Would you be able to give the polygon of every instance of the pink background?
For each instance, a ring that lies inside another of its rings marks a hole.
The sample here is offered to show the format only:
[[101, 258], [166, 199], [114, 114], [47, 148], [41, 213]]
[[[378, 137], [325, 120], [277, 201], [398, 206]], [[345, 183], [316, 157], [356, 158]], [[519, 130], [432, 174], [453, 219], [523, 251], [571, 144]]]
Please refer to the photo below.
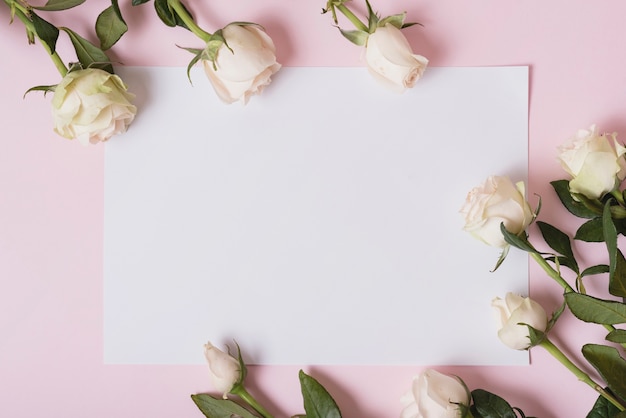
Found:
[[[204, 366], [103, 366], [102, 359], [102, 242], [104, 146], [85, 147], [52, 134], [48, 97], [33, 92], [23, 100], [24, 91], [35, 85], [57, 84], [59, 76], [40, 45], [28, 46], [20, 22], [9, 26], [10, 12], [6, 6], [0, 7], [0, 54], [3, 58], [0, 108], [3, 124], [0, 181], [0, 416], [16, 418], [44, 415], [52, 417], [201, 417], [188, 395], [212, 390]], [[557, 205], [548, 182], [564, 176], [555, 159], [555, 148], [577, 130], [596, 122], [602, 130], [626, 133], [626, 80], [623, 26], [626, 4], [621, 0], [607, 0], [595, 3], [584, 0], [521, 1], [501, 0], [427, 0], [419, 1], [374, 2], [374, 8], [384, 15], [407, 10], [409, 19], [425, 24], [405, 31], [415, 51], [428, 57], [432, 66], [529, 65], [531, 74], [529, 134], [530, 192], [543, 196], [542, 219], [570, 231], [575, 226]], [[332, 26], [329, 15], [319, 15], [325, 1], [216, 0], [192, 7], [201, 25], [210, 31], [236, 20], [261, 22], [277, 44], [279, 62], [287, 66], [362, 66], [359, 48], [345, 41]], [[547, 418], [584, 417], [597, 396], [540, 349], [532, 349], [530, 367], [438, 367], [440, 371], [459, 374], [472, 390], [480, 387], [499, 394], [529, 415]], [[399, 398], [422, 367], [327, 367], [302, 365], [332, 392], [346, 417], [374, 418], [399, 416]], [[113, 59], [128, 65], [186, 65], [191, 56], [175, 45], [198, 47], [202, 44], [183, 29], [166, 27], [158, 21], [151, 4], [133, 8], [126, 0], [120, 4], [131, 29], [114, 49]], [[255, 367], [250, 367], [248, 385], [277, 417], [303, 412], [296, 367]], [[590, 326], [583, 327], [566, 314], [554, 329], [553, 340], [574, 356], [587, 341], [601, 342], [605, 332]], [[90, 33], [96, 14], [109, 3], [95, 0], [72, 11], [48, 17], [58, 25], [65, 24], [84, 35]], [[530, 293], [549, 311], [558, 307], [560, 289], [531, 264]], [[66, 62], [74, 59], [63, 33], [58, 48]], [[447, 138], [442, 132], [441, 141], [464, 141], [468, 138]], [[372, 344], [393, 344], [393, 341], [378, 341], [372, 335]], [[365, 9], [360, 2], [354, 2], [359, 11]], [[398, 333], [420, 331], [398, 329]]]

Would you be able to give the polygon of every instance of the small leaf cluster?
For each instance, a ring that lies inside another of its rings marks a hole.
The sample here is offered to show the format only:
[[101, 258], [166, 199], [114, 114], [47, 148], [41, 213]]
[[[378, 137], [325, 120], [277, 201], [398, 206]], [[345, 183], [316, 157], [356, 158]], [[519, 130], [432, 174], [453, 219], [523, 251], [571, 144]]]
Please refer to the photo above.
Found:
[[374, 12], [368, 0], [365, 0], [367, 11], [367, 24], [360, 21], [354, 15], [345, 5], [349, 0], [328, 0], [326, 8], [321, 9], [323, 14], [330, 12], [334, 23], [338, 26], [337, 10], [343, 13], [355, 25], [356, 29], [348, 30], [343, 29], [337, 26], [341, 34], [348, 40], [356, 45], [361, 46], [366, 45], [369, 35], [375, 32], [377, 28], [389, 24], [401, 29], [418, 24], [415, 22], [405, 24], [406, 12], [392, 15], [382, 18]]
[[[242, 402], [237, 402], [208, 394], [195, 394], [191, 396], [194, 403], [207, 418], [230, 418], [236, 416], [243, 418], [271, 418], [270, 414], [253, 399], [244, 388], [244, 382], [247, 372], [238, 346], [238, 357], [242, 372], [238, 384], [231, 390], [232, 394], [240, 396]], [[293, 418], [341, 418], [341, 413], [338, 405], [324, 386], [311, 376], [300, 370], [299, 379], [303, 401], [304, 414], [293, 415]]]
[[[181, 14], [175, 10], [170, 1], [166, 0], [154, 0], [154, 7], [157, 15], [164, 24], [170, 27], [182, 27], [190, 31], [190, 29], [181, 16]], [[144, 4], [151, 0], [132, 0], [132, 6], [138, 6]], [[183, 3], [178, 2], [185, 13], [193, 19], [193, 16], [187, 7]]]
[[[17, 17], [25, 26], [29, 44], [33, 44], [37, 37], [64, 76], [67, 71], [90, 68], [99, 68], [113, 74], [114, 72], [112, 64], [105, 51], [111, 48], [122, 36], [128, 29], [119, 9], [118, 0], [111, 0], [111, 5], [104, 10], [98, 15], [95, 25], [95, 31], [99, 41], [99, 45], [94, 44], [76, 32], [67, 27], [58, 27], [41, 16], [42, 12], [57, 12], [67, 10], [83, 4], [86, 0], [49, 0], [44, 6], [37, 6], [31, 5], [24, 1], [12, 0], [4, 0], [11, 10], [11, 23]], [[70, 63], [69, 69], [65, 67], [57, 53], [57, 43], [61, 32], [67, 33], [76, 53], [77, 62]], [[53, 91], [55, 86], [37, 86], [27, 90]]]
[[[571, 192], [567, 180], [559, 180], [550, 183], [564, 207], [572, 214], [584, 220], [574, 235], [574, 240], [592, 243], [604, 243], [608, 257], [608, 264], [596, 264], [583, 269], [576, 259], [569, 236], [552, 225], [540, 221], [536, 222], [544, 241], [555, 253], [541, 253], [529, 242], [527, 232], [517, 235], [510, 233], [502, 224], [501, 229], [507, 242], [512, 246], [527, 252], [549, 273], [553, 272], [553, 278], [560, 282], [564, 289], [564, 302], [575, 317], [584, 322], [602, 325], [608, 331], [606, 341], [626, 348], [626, 330], [615, 327], [626, 323], [626, 261], [618, 245], [618, 235], [626, 235], [626, 208], [624, 204], [624, 193], [619, 191], [607, 194], [600, 199], [593, 200]], [[616, 347], [602, 344], [585, 344], [581, 350], [583, 356], [596, 370], [606, 383], [608, 393], [617, 398], [622, 405], [626, 405], [626, 361], [620, 354]], [[587, 294], [583, 279], [601, 274], [609, 274], [608, 292], [616, 299], [599, 298]], [[588, 416], [592, 418], [625, 418], [626, 413], [621, 412], [601, 395]], [[576, 274], [575, 288], [566, 283], [561, 274], [561, 268], [567, 268]]]

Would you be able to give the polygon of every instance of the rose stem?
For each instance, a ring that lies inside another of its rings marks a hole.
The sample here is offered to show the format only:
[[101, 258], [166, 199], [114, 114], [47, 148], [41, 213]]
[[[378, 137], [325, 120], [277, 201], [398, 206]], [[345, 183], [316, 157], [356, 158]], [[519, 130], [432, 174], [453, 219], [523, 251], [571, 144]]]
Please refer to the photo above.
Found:
[[[34, 26], [27, 16], [28, 12], [21, 4], [19, 4], [12, 0], [5, 0], [5, 3], [11, 7], [12, 4], [14, 6], [15, 14], [22, 22], [25, 26], [28, 32], [33, 34], [40, 39], [35, 30]], [[57, 52], [51, 52], [50, 47], [44, 42], [40, 42], [52, 60], [55, 66], [63, 78], [67, 74], [68, 70], [60, 57]]]
[[361, 31], [369, 32], [369, 30], [368, 26], [363, 23], [357, 16], [353, 14], [351, 10], [341, 3], [340, 5], [336, 6], [348, 19], [351, 23], [353, 23], [358, 30], [363, 30]]
[[590, 378], [588, 374], [587, 374], [579, 368], [556, 346], [549, 340], [546, 337], [539, 345], [545, 349], [569, 370], [581, 381], [591, 387], [612, 404], [621, 411], [626, 410], [626, 409], [619, 401]]
[[196, 24], [191, 16], [187, 13], [180, 0], [167, 0], [168, 3], [185, 24], [189, 29], [193, 33], [201, 39], [207, 43], [212, 35], [202, 29]]
[[273, 417], [241, 384], [234, 387], [231, 391], [231, 393], [238, 396], [251, 406], [264, 418], [273, 418]]

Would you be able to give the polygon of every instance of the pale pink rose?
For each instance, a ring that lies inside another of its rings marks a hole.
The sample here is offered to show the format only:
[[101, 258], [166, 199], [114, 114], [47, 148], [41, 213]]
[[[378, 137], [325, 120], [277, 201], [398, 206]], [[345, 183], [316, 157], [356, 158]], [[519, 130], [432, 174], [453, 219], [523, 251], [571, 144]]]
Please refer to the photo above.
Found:
[[546, 330], [548, 322], [548, 318], [546, 313], [542, 306], [529, 298], [524, 298], [520, 296], [509, 292], [506, 295], [504, 300], [497, 297], [493, 299], [492, 304], [495, 312], [498, 329], [498, 337], [504, 344], [511, 348], [518, 350], [524, 350], [529, 348], [531, 344], [528, 326], [519, 324], [527, 324], [542, 332]]

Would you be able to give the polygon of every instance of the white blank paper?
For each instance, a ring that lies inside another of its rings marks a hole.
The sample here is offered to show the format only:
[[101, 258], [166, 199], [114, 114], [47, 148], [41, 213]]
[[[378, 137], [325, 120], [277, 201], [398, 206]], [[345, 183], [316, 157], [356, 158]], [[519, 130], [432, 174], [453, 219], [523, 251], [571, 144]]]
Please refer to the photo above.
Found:
[[463, 233], [459, 210], [468, 191], [493, 173], [524, 181], [527, 168], [528, 77], [527, 67], [429, 68], [416, 87], [400, 95], [385, 90], [362, 68], [282, 68], [261, 96], [254, 96], [246, 106], [221, 104], [201, 71], [192, 71], [193, 86], [187, 80], [184, 68], [128, 67], [118, 71], [137, 98], [139, 114], [128, 132], [106, 143], [105, 181], [104, 328], [104, 362], [124, 364], [201, 364], [203, 343], [241, 345], [247, 362], [261, 364], [464, 364], [473, 365], [526, 364], [528, 355], [508, 349], [498, 341], [490, 304], [492, 298], [510, 291], [527, 294], [527, 256], [514, 250], [497, 273], [490, 273], [500, 253]]

